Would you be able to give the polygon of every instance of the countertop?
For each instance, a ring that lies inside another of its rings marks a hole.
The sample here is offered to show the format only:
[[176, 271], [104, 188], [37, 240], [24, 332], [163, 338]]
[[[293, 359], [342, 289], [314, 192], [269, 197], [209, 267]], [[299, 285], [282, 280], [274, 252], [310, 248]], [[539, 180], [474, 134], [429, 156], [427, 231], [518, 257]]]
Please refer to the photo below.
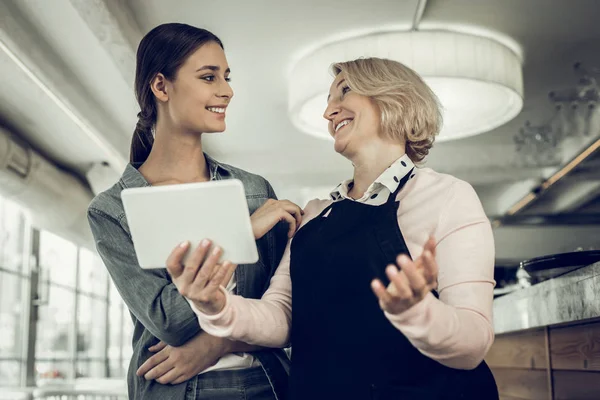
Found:
[[495, 299], [493, 307], [495, 333], [499, 334], [552, 325], [578, 321], [600, 317], [600, 262], [574, 270], [566, 274], [502, 296]]

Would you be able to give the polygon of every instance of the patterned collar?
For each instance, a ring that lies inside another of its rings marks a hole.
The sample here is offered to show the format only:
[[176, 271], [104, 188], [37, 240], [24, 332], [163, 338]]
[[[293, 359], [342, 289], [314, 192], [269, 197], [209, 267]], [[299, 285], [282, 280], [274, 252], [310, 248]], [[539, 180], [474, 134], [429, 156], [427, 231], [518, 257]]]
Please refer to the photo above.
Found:
[[330, 194], [330, 198], [335, 202], [346, 199], [371, 205], [379, 205], [384, 204], [392, 193], [396, 191], [401, 180], [413, 169], [413, 175], [409, 178], [412, 178], [417, 171], [413, 163], [407, 155], [404, 155], [397, 160], [378, 177], [368, 188], [362, 197], [356, 200], [349, 197], [348, 193], [352, 188], [354, 183], [352, 179], [345, 180], [336, 187]]

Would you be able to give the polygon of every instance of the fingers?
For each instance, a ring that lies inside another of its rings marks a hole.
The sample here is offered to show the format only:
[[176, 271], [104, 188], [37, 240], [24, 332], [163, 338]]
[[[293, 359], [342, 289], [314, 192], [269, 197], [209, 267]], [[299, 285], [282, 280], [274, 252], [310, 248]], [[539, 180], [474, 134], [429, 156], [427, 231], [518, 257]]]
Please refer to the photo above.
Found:
[[262, 206], [251, 215], [252, 226], [254, 235], [256, 239], [260, 239], [280, 221], [285, 221], [290, 224], [289, 237], [293, 236], [298, 226], [301, 224], [303, 212], [301, 208], [295, 204], [287, 200], [280, 200], [268, 199]]
[[371, 287], [374, 293], [377, 297], [379, 299], [380, 303], [382, 306], [390, 302], [392, 297], [388, 292], [386, 288], [380, 280], [376, 279], [374, 279], [371, 283]]
[[156, 366], [144, 375], [145, 380], [153, 380], [157, 379], [161, 377], [170, 371], [174, 368], [174, 365], [168, 360], [166, 360], [166, 361]]
[[394, 297], [402, 299], [407, 299], [413, 297], [414, 293], [412, 289], [404, 271], [399, 271], [395, 266], [391, 265], [386, 268], [386, 274], [390, 280], [390, 285], [394, 285], [396, 290], [396, 294]]
[[436, 252], [436, 248], [437, 244], [435, 239], [431, 234], [425, 244], [423, 251], [429, 251], [435, 258]]
[[281, 203], [285, 210], [294, 216], [295, 217], [297, 226], [301, 225], [302, 220], [302, 216], [305, 212], [297, 205], [287, 200], [282, 200]]
[[195, 278], [199, 269], [209, 250], [211, 243], [209, 240], [205, 239], [200, 242], [200, 244], [194, 250], [190, 255], [186, 261], [183, 273], [181, 275], [182, 281], [192, 283]]
[[[397, 263], [401, 266], [402, 272], [405, 276], [408, 283], [410, 289], [412, 293], [420, 295], [425, 291], [427, 291], [427, 281], [423, 275], [423, 273], [417, 269], [417, 267], [406, 255], [402, 255], [397, 258]], [[397, 276], [402, 274], [396, 274]]]
[[386, 269], [386, 274], [390, 281], [390, 283], [386, 289], [380, 281], [375, 280], [371, 283], [372, 289], [379, 300], [380, 305], [382, 309], [393, 314], [398, 314], [408, 309], [423, 299], [437, 284], [437, 277], [438, 269], [434, 254], [436, 242], [431, 236], [425, 245], [422, 255], [414, 261], [404, 254], [399, 255], [396, 260], [397, 266], [389, 265]]
[[[161, 350], [156, 354], [151, 357], [145, 362], [140, 367], [136, 372], [136, 376], [145, 376], [151, 372], [154, 368], [161, 364], [168, 359], [170, 351], [166, 350]], [[154, 374], [149, 375], [154, 377]], [[148, 379], [154, 379], [152, 378], [145, 378]]]
[[184, 382], [188, 380], [190, 377], [189, 378], [186, 374], [182, 374], [177, 378], [171, 382], [169, 382], [173, 385], [176, 385]]
[[188, 250], [190, 245], [189, 241], [183, 242], [174, 249], [173, 250], [167, 259], [166, 263], [167, 269], [170, 274], [173, 278], [178, 278], [182, 273], [184, 268], [182, 264], [182, 259], [185, 254]]
[[200, 290], [205, 287], [209, 283], [221, 256], [223, 251], [220, 247], [214, 246], [208, 254], [194, 280], [193, 286], [195, 290]]
[[295, 233], [298, 227], [302, 221], [302, 215], [303, 211], [295, 204], [286, 200], [282, 200], [284, 201], [279, 201], [280, 208], [278, 221], [286, 221], [289, 225], [288, 238], [291, 238]]
[[295, 218], [290, 214], [284, 211], [283, 211], [280, 216], [280, 221], [284, 220], [289, 223], [288, 238], [292, 238], [295, 233], [297, 228], [297, 222]]
[[[206, 298], [207, 299], [212, 298], [212, 294], [217, 290], [225, 279], [229, 272], [232, 268], [232, 263], [226, 260], [224, 263], [216, 266], [215, 268], [216, 270], [213, 276], [207, 284], [202, 290], [203, 294], [202, 298]], [[200, 301], [205, 301], [204, 299]]]
[[166, 347], [168, 345], [162, 341], [159, 342], [159, 343], [155, 345], [148, 348], [148, 350], [152, 352], [156, 352], [160, 351]]
[[181, 376], [181, 372], [176, 368], [173, 368], [167, 372], [163, 375], [156, 379], [157, 382], [161, 384], [168, 384], [172, 383], [178, 378]]
[[227, 262], [224, 262], [221, 268], [226, 269], [226, 271], [222, 280], [220, 283], [223, 287], [226, 287], [231, 279], [237, 267], [237, 264], [234, 264], [230, 262], [226, 261]]
[[423, 254], [422, 259], [423, 257], [423, 275], [428, 285], [434, 286], [437, 282], [438, 270], [438, 266], [434, 256], [431, 252], [427, 250]]
[[390, 280], [390, 285], [386, 288], [380, 281], [376, 279], [372, 281], [371, 286], [373, 291], [379, 300], [380, 307], [384, 310], [390, 312], [396, 312], [399, 304], [404, 304], [414, 298], [414, 294], [410, 286], [410, 284], [404, 272], [399, 272], [396, 266], [390, 265], [386, 269], [386, 274]]
[[213, 273], [214, 271], [216, 273], [215, 269], [222, 254], [222, 249], [217, 246], [213, 247], [208, 256], [205, 260], [201, 268], [193, 282], [192, 288], [195, 292], [202, 291], [212, 281]]
[[423, 255], [423, 254], [428, 251], [433, 255], [434, 259], [436, 254], [436, 249], [437, 243], [435, 239], [431, 234], [423, 247], [423, 251], [419, 257], [414, 260], [418, 269], [424, 269], [425, 267], [424, 263], [425, 263]]

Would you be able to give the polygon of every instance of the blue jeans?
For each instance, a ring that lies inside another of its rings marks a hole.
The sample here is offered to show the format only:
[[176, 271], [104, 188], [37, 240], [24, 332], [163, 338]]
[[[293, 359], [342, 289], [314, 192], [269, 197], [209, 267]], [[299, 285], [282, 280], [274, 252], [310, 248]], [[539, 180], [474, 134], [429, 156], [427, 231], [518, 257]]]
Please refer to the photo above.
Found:
[[214, 371], [202, 374], [195, 378], [188, 381], [185, 400], [275, 400], [276, 398], [268, 379], [264, 371], [260, 366], [255, 368], [227, 371]]

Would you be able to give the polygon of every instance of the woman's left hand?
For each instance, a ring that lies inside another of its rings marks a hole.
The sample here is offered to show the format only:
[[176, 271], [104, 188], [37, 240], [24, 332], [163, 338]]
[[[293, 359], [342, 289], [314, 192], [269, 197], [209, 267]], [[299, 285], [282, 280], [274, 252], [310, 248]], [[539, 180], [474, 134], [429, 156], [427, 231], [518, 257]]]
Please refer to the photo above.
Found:
[[386, 274], [390, 280], [390, 284], [386, 288], [380, 280], [376, 279], [372, 281], [372, 289], [378, 298], [381, 308], [385, 311], [391, 314], [399, 314], [407, 310], [422, 300], [430, 292], [437, 287], [438, 266], [435, 257], [435, 249], [436, 243], [434, 238], [430, 237], [424, 247], [423, 252], [420, 257], [413, 261], [406, 255], [398, 255], [396, 264], [400, 267], [400, 271], [395, 265], [389, 265], [386, 269]]
[[155, 380], [161, 384], [178, 384], [184, 382], [197, 375], [209, 367], [216, 364], [221, 357], [229, 352], [230, 342], [224, 339], [211, 336], [204, 332], [202, 332], [180, 347], [174, 347], [161, 342], [148, 349], [155, 354], [148, 359], [136, 372], [136, 376], [142, 376], [147, 380]]
[[226, 296], [221, 287], [225, 288], [232, 277], [237, 265], [227, 261], [220, 263], [218, 261], [222, 253], [222, 248], [215, 247], [209, 252], [212, 242], [205, 239], [198, 246], [189, 256], [184, 265], [182, 260], [190, 245], [188, 240], [175, 248], [167, 259], [166, 265], [173, 282], [181, 295], [189, 299], [200, 312], [210, 315], [217, 314], [225, 307]]

